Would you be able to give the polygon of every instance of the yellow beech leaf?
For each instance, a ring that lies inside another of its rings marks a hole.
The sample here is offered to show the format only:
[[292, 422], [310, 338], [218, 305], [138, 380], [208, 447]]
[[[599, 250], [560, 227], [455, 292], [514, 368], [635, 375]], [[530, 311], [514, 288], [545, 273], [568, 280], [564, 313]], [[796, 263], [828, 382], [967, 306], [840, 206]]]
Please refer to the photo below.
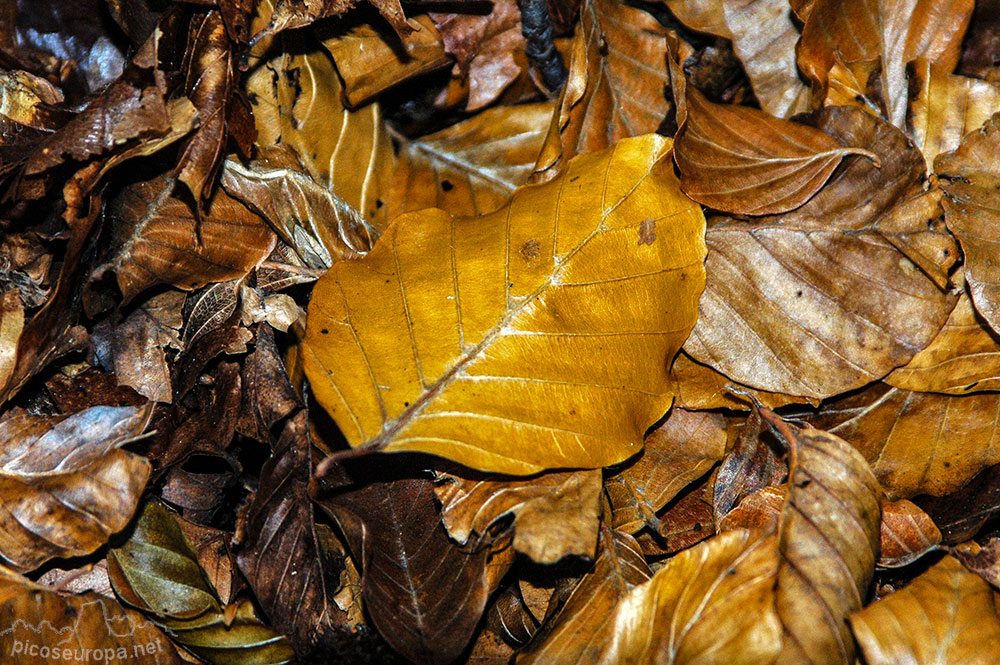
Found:
[[438, 455], [481, 470], [522, 475], [553, 468], [597, 468], [623, 461], [641, 449], [644, 431], [666, 411], [672, 400], [667, 366], [692, 328], [704, 279], [704, 218], [698, 206], [681, 194], [669, 160], [670, 139], [648, 134], [575, 159], [551, 183], [522, 187], [499, 211], [476, 218], [456, 218], [436, 208], [400, 215], [365, 258], [337, 263], [318, 283], [310, 303], [303, 364], [318, 401], [332, 415], [352, 445], [380, 451], [419, 451]]

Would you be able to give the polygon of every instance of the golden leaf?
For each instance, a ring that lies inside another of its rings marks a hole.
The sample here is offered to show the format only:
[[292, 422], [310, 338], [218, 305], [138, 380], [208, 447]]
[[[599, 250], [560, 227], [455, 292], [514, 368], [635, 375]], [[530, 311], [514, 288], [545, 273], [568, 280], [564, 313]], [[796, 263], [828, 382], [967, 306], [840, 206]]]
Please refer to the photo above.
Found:
[[351, 445], [384, 451], [420, 451], [447, 457], [472, 468], [521, 475], [562, 467], [597, 468], [625, 460], [640, 449], [643, 432], [665, 412], [672, 400], [667, 365], [693, 326], [696, 302], [703, 285], [703, 217], [699, 208], [681, 194], [669, 160], [670, 139], [649, 135], [620, 142], [615, 148], [575, 159], [556, 182], [521, 188], [503, 209], [479, 218], [456, 219], [435, 208], [398, 217], [366, 258], [338, 263], [317, 284], [310, 306], [303, 364], [319, 403], [336, 419]]

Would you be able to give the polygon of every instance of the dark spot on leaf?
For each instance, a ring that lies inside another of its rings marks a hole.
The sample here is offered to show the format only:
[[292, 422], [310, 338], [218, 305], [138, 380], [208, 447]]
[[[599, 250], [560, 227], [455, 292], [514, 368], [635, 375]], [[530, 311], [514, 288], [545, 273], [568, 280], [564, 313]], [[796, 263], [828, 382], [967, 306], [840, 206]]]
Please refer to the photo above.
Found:
[[651, 245], [656, 240], [655, 221], [651, 219], [645, 219], [640, 224], [638, 228], [639, 241], [638, 242], [639, 245]]
[[946, 461], [942, 463], [945, 468], [949, 468], [951, 467], [951, 463]]
[[407, 401], [408, 402], [404, 402], [404, 407], [409, 407], [410, 405], [411, 404]]
[[448, 192], [454, 189], [454, 185], [448, 180], [446, 179], [441, 182], [441, 189], [446, 192]]
[[321, 334], [329, 334], [329, 330], [325, 328], [320, 330]]
[[540, 246], [536, 239], [529, 239], [520, 248], [519, 253], [526, 261], [530, 261], [538, 257], [540, 253]]
[[802, 290], [797, 290], [796, 293], [796, 297], [802, 297], [803, 293]]
[[375, 200], [376, 209], [379, 209], [384, 206], [384, 201], [383, 203], [382, 199], [379, 198]]

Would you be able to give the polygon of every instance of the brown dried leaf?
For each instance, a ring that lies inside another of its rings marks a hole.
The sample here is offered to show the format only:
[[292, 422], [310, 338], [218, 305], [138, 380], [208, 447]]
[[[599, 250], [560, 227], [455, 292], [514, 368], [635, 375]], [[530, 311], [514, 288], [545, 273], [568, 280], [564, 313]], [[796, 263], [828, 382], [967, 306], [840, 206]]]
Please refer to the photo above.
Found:
[[163, 176], [127, 187], [111, 204], [108, 214], [114, 220], [112, 246], [118, 249], [117, 255], [96, 271], [114, 270], [126, 302], [145, 289], [160, 284], [169, 284], [185, 290], [197, 289], [211, 282], [220, 282], [241, 277], [268, 256], [274, 247], [275, 236], [262, 219], [222, 191], [214, 193], [205, 213], [198, 219], [185, 201], [172, 195], [176, 182]]
[[239, 103], [234, 97], [236, 75], [234, 57], [221, 13], [213, 10], [193, 17], [188, 27], [189, 32], [187, 48], [185, 52], [186, 69], [185, 93], [198, 110], [199, 124], [197, 131], [189, 138], [183, 148], [175, 171], [177, 179], [185, 185], [199, 205], [206, 202], [214, 187], [214, 180], [225, 149], [228, 135], [228, 116], [232, 111], [232, 105]]
[[138, 665], [180, 665], [186, 662], [178, 654], [169, 637], [134, 610], [123, 607], [113, 599], [93, 593], [64, 595], [0, 566], [0, 622], [5, 628], [0, 634], [0, 647], [5, 657], [23, 665], [47, 665], [53, 662], [81, 662], [134, 663]]
[[710, 103], [694, 86], [687, 86], [687, 119], [677, 136], [674, 149], [674, 158], [681, 172], [681, 187], [688, 196], [709, 207], [735, 214], [765, 215], [786, 212], [801, 206], [821, 189], [845, 155], [856, 154], [871, 158], [878, 166], [878, 158], [866, 149], [845, 147], [829, 135], [813, 127], [783, 120], [749, 107]]
[[963, 40], [962, 54], [956, 72], [957, 74], [981, 78], [995, 83], [1000, 81], [1000, 68], [997, 61], [1000, 50], [1000, 4], [995, 0], [982, 0], [975, 3], [975, 7], [969, 27]]
[[366, 102], [399, 83], [450, 64], [451, 60], [446, 54], [442, 38], [431, 19], [425, 15], [411, 19], [413, 24], [419, 25], [420, 29], [401, 38], [382, 29], [382, 24], [374, 21], [356, 24], [348, 29], [340, 28], [335, 36], [323, 38], [323, 45], [330, 53], [344, 82], [344, 94], [348, 105], [355, 108]]
[[482, 476], [468, 472], [440, 473], [434, 491], [441, 504], [442, 520], [451, 538], [461, 545], [466, 545], [474, 532], [479, 538], [487, 534], [490, 526], [506, 515], [513, 515], [514, 549], [540, 564], [552, 564], [571, 554], [591, 558], [596, 550], [601, 503], [601, 474], [598, 469], [544, 474], [526, 479], [507, 479]]
[[434, 21], [443, 41], [446, 52], [456, 59], [454, 77], [468, 79], [469, 93], [466, 107], [470, 112], [481, 109], [495, 100], [521, 73], [521, 67], [514, 58], [514, 51], [524, 51], [525, 43], [522, 33], [521, 16], [516, 0], [495, 0], [492, 4], [492, 10], [488, 15], [431, 13], [429, 17]]
[[388, 218], [392, 218], [404, 212], [437, 206], [455, 215], [479, 215], [492, 212], [503, 205], [516, 189], [527, 182], [544, 141], [553, 110], [552, 102], [494, 107], [436, 133], [403, 143], [399, 154], [400, 158], [387, 196]]
[[778, 454], [761, 436], [762, 420], [758, 411], [753, 410], [736, 439], [732, 450], [723, 461], [719, 468], [713, 488], [714, 524], [720, 525], [724, 517], [745, 497], [769, 485], [775, 485], [783, 481], [787, 471]]
[[909, 103], [908, 122], [911, 135], [923, 153], [928, 165], [933, 165], [936, 156], [957, 149], [965, 136], [983, 125], [1000, 106], [1000, 87], [985, 81], [951, 74], [949, 70], [924, 59], [919, 59], [914, 62], [911, 86], [916, 87], [917, 93]]
[[608, 621], [613, 627], [613, 637], [599, 646], [601, 656], [588, 661], [608, 665], [619, 663], [678, 665], [698, 662], [699, 655], [710, 655], [713, 662], [729, 662], [741, 665], [767, 665], [774, 662], [782, 646], [782, 627], [774, 605], [773, 584], [779, 569], [775, 537], [761, 539], [745, 529], [724, 533], [676, 555], [647, 582], [635, 587], [618, 605]]
[[995, 588], [1000, 587], [1000, 538], [992, 537], [982, 545], [974, 541], [969, 541], [951, 548], [951, 553], [970, 571], [975, 573], [991, 584]]
[[665, 92], [668, 83], [666, 30], [649, 14], [614, 0], [584, 0], [580, 10], [580, 19], [571, 49], [568, 80], [563, 87], [543, 146], [534, 169], [537, 180], [546, 181], [554, 177], [574, 155], [595, 151], [612, 145], [623, 138], [656, 131], [665, 119], [670, 106]]
[[954, 152], [939, 156], [935, 161], [935, 172], [948, 181], [942, 185], [947, 197], [942, 201], [949, 230], [957, 237], [964, 253], [966, 282], [977, 310], [995, 332], [1000, 331], [1000, 263], [997, 259], [1000, 242], [1000, 165], [996, 158], [1000, 148], [1000, 114], [996, 114], [978, 130], [968, 135]]
[[238, 556], [239, 567], [247, 578], [257, 598], [277, 629], [291, 636], [297, 651], [301, 653], [345, 627], [347, 615], [333, 600], [339, 590], [345, 557], [344, 549], [328, 527], [315, 523], [313, 506], [306, 491], [312, 468], [311, 449], [306, 411], [301, 409], [286, 424], [270, 458], [261, 471], [260, 485], [248, 512], [244, 528], [247, 537]]
[[661, 526], [658, 532], [647, 530], [639, 532], [636, 539], [646, 557], [657, 558], [683, 550], [713, 535], [712, 485], [714, 481], [713, 475], [708, 475], [702, 482], [694, 484], [681, 492], [659, 516]]
[[[960, 256], [956, 240], [947, 230], [944, 221], [944, 211], [941, 205], [943, 193], [938, 187], [903, 200], [894, 206], [873, 224], [873, 228], [886, 240], [892, 244], [913, 264], [921, 270], [942, 290], [952, 288], [951, 272]], [[924, 225], [915, 222], [921, 219], [926, 220]]]
[[607, 525], [601, 527], [601, 535], [597, 559], [592, 569], [576, 583], [569, 596], [557, 611], [545, 621], [533, 640], [517, 657], [517, 665], [548, 665], [556, 662], [562, 665], [581, 665], [593, 662], [593, 649], [613, 636], [612, 608], [634, 587], [648, 580], [652, 574], [635, 540], [626, 533], [610, 529]]
[[[820, 112], [820, 126], [838, 140], [869, 145], [882, 162], [879, 170], [865, 157], [851, 157], [821, 192], [795, 211], [750, 223], [729, 219], [718, 220], [705, 234], [709, 250], [706, 266], [708, 281], [701, 300], [698, 323], [684, 346], [689, 355], [745, 385], [774, 392], [822, 398], [865, 385], [904, 364], [929, 343], [945, 322], [957, 296], [944, 292], [884, 237], [876, 224], [907, 191], [919, 187], [923, 158], [901, 132], [857, 109], [838, 107]], [[919, 206], [907, 206], [909, 219], [896, 218], [894, 229], [926, 229], [924, 210]]]
[[976, 536], [989, 519], [1000, 510], [1000, 466], [995, 465], [984, 470], [952, 493], [938, 497], [925, 495], [915, 498], [915, 502], [930, 516], [941, 532], [943, 543], [952, 545], [964, 542]]
[[807, 416], [809, 422], [844, 438], [862, 453], [891, 497], [904, 498], [923, 493], [942, 495], [956, 490], [987, 466], [1000, 462], [1000, 446], [996, 441], [1000, 432], [994, 428], [1000, 406], [1000, 395], [991, 393], [956, 396], [907, 391], [876, 383], [867, 389], [824, 403], [817, 414]]
[[186, 297], [182, 292], [172, 290], [153, 296], [132, 312], [120, 325], [95, 328], [92, 338], [102, 365], [114, 373], [118, 384], [128, 386], [151, 401], [168, 403], [172, 401], [170, 369], [166, 359], [165, 347], [180, 350], [182, 346], [179, 334], [182, 323], [181, 311]]
[[367, 223], [354, 208], [303, 170], [292, 148], [284, 143], [259, 150], [258, 159], [245, 166], [233, 159], [226, 159], [222, 176], [222, 184], [228, 194], [239, 200], [267, 220], [283, 241], [289, 244], [308, 267], [327, 270], [337, 260], [359, 257], [368, 252], [380, 232]]
[[733, 49], [741, 61], [762, 109], [774, 117], [787, 118], [807, 110], [809, 101], [809, 90], [800, 80], [797, 73], [795, 48], [799, 38], [799, 32], [788, 10], [788, 0], [752, 0], [740, 2], [721, 0], [706, 2], [699, 0], [665, 0], [671, 12], [691, 29], [716, 35], [732, 40]]
[[152, 410], [138, 407], [95, 407], [70, 416], [41, 417], [14, 412], [0, 423], [0, 496], [4, 517], [0, 524], [0, 554], [14, 569], [29, 572], [51, 558], [80, 556], [93, 552], [130, 522], [150, 473], [149, 461], [119, 448], [145, 431]]
[[0, 297], [0, 387], [6, 387], [14, 374], [17, 364], [19, 342], [24, 326], [24, 307], [18, 292], [14, 289], [3, 293]]
[[984, 580], [965, 569], [957, 559], [947, 556], [905, 588], [851, 615], [850, 624], [867, 662], [873, 665], [894, 665], [900, 663], [934, 663], [942, 665], [985, 665], [1000, 662], [1000, 618], [997, 595]]
[[348, 203], [376, 228], [384, 228], [387, 210], [377, 202], [386, 198], [396, 160], [388, 133], [383, 125], [378, 104], [369, 104], [355, 111], [344, 109], [340, 81], [329, 54], [316, 43], [308, 42], [301, 46], [305, 53], [283, 52], [253, 69], [245, 82], [258, 135], [257, 144], [261, 149], [283, 143], [293, 148], [305, 169], [314, 179]]
[[908, 96], [907, 64], [921, 56], [951, 72], [958, 62], [961, 40], [973, 9], [973, 0], [864, 0], [860, 2], [845, 0], [816, 0], [812, 5], [804, 25], [798, 51], [798, 63], [801, 70], [821, 89], [826, 88], [827, 76], [837, 57], [846, 65], [861, 60], [880, 59], [883, 113], [891, 123], [902, 129], [906, 119]]
[[942, 535], [930, 516], [913, 503], [904, 499], [903, 500], [882, 502], [881, 552], [878, 564], [883, 567], [894, 567], [907, 565], [935, 548], [941, 541]]
[[1000, 339], [975, 310], [970, 296], [964, 290], [944, 327], [927, 347], [914, 356], [908, 364], [895, 370], [884, 379], [891, 386], [905, 390], [936, 392], [958, 395], [974, 392], [1000, 390]]
[[473, 550], [462, 549], [452, 542], [441, 524], [430, 481], [418, 477], [385, 481], [385, 465], [380, 465], [383, 472], [364, 484], [359, 484], [336, 494], [313, 492], [314, 499], [335, 519], [345, 535], [354, 558], [362, 564], [362, 595], [366, 609], [384, 638], [403, 655], [414, 662], [445, 665], [455, 659], [467, 646], [485, 609], [489, 588], [487, 566], [490, 550], [486, 546]]
[[612, 514], [608, 521], [612, 528], [633, 535], [646, 525], [660, 535], [670, 526], [655, 515], [686, 487], [705, 473], [724, 455], [727, 448], [726, 418], [716, 413], [695, 412], [674, 408], [665, 422], [646, 437], [642, 454], [633, 464], [604, 481], [612, 508]]

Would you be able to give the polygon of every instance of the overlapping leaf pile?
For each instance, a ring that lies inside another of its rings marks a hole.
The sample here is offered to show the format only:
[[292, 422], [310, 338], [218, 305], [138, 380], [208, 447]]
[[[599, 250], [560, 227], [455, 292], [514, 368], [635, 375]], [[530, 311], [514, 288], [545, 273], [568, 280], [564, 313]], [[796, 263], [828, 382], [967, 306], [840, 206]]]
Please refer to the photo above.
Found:
[[1000, 7], [988, 0], [663, 0], [534, 0], [400, 5], [397, 0], [95, 0], [43, 2], [0, 1], [0, 653], [17, 664], [81, 661], [239, 665], [408, 662], [447, 665], [998, 663], [1000, 659], [1000, 204]]

